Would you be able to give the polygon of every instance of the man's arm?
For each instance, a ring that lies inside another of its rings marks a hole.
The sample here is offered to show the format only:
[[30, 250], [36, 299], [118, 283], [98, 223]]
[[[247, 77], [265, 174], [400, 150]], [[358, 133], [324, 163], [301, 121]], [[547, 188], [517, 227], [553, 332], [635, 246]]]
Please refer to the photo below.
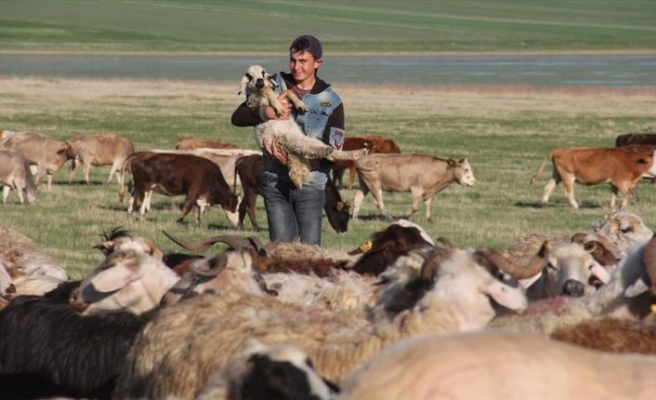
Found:
[[260, 107], [255, 107], [249, 108], [244, 101], [244, 103], [240, 104], [237, 108], [233, 113], [231, 118], [231, 122], [234, 126], [243, 127], [254, 126], [263, 122], [264, 122], [260, 113]]

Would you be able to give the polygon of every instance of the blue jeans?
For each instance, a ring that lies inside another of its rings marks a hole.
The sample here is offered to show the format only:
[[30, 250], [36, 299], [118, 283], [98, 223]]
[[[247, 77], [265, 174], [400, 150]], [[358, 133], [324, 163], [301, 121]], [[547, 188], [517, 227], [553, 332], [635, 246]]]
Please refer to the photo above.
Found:
[[300, 238], [302, 243], [320, 245], [321, 239], [323, 207], [325, 202], [325, 190], [304, 186], [301, 190], [288, 180], [280, 179], [274, 175], [265, 173], [262, 178], [262, 190], [268, 222], [270, 241], [279, 240], [283, 242], [291, 242]]

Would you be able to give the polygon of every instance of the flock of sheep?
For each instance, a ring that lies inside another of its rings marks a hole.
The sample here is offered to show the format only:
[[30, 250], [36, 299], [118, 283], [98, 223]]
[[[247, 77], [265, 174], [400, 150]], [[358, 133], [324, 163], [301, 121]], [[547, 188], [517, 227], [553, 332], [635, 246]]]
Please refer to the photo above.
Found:
[[596, 222], [594, 226], [561, 238], [532, 235], [499, 251], [483, 248], [457, 248], [446, 238], [430, 238], [420, 226], [401, 219], [373, 235], [370, 243], [350, 252], [295, 243], [262, 243], [255, 237], [221, 235], [197, 241], [166, 235], [189, 252], [165, 253], [150, 241], [119, 228], [107, 232], [96, 246], [104, 258], [82, 281], [71, 281], [62, 268], [21, 233], [3, 227], [0, 233], [0, 388], [8, 398], [221, 399], [257, 399], [614, 398], [653, 399], [656, 395], [656, 386], [650, 376], [656, 372], [656, 327], [650, 314], [656, 279], [656, 240], [638, 215], [624, 210]]

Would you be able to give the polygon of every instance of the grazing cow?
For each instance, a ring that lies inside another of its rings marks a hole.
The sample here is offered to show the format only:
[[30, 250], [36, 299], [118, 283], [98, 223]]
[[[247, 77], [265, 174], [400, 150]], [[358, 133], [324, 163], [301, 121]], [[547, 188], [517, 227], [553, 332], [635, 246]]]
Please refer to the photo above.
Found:
[[52, 177], [64, 164], [68, 159], [69, 147], [68, 143], [49, 136], [37, 133], [27, 132], [19, 132], [3, 131], [0, 143], [0, 149], [16, 151], [20, 153], [27, 158], [31, 165], [36, 165], [37, 170], [35, 184], [39, 185], [41, 178], [47, 174], [47, 184], [48, 190], [51, 190], [52, 184]]
[[[378, 153], [384, 153], [388, 154], [395, 153], [401, 153], [399, 146], [393, 139], [377, 136], [349, 136], [344, 139], [343, 150], [355, 150], [363, 148], [369, 148], [369, 154]], [[341, 160], [334, 163], [332, 170], [335, 183], [339, 183], [339, 187], [344, 187], [343, 182], [344, 170], [349, 169], [349, 184], [348, 188], [352, 190], [356, 175], [354, 161], [346, 160]]]
[[621, 209], [626, 208], [630, 195], [630, 190], [634, 189], [642, 176], [646, 174], [654, 175], [656, 171], [654, 164], [654, 150], [595, 147], [564, 147], [552, 150], [548, 153], [540, 167], [531, 177], [531, 185], [537, 179], [550, 157], [553, 165], [553, 172], [552, 177], [544, 188], [542, 203], [547, 203], [550, 195], [556, 185], [562, 181], [564, 186], [566, 196], [571, 206], [578, 209], [578, 204], [574, 197], [573, 186], [576, 181], [584, 185], [594, 185], [604, 183], [611, 183], [611, 197], [610, 208], [614, 211], [616, 196], [618, 191], [622, 192], [623, 198]]
[[[137, 152], [127, 158], [122, 167], [123, 172], [129, 163], [133, 178], [133, 190], [128, 209], [128, 215], [132, 213], [134, 207], [140, 207], [140, 219], [144, 219], [145, 213], [150, 209], [150, 199], [153, 191], [169, 196], [182, 195], [186, 196], [181, 215], [177, 221], [181, 223], [186, 215], [194, 208], [196, 217], [196, 224], [200, 226], [200, 218], [205, 207], [217, 204], [232, 212], [236, 211], [237, 197], [230, 189], [218, 166], [205, 158], [187, 154], [167, 154], [152, 152]], [[121, 185], [119, 196], [126, 189]]]
[[73, 140], [68, 142], [70, 147], [68, 156], [73, 159], [69, 176], [69, 184], [72, 180], [76, 170], [78, 159], [82, 164], [82, 168], [86, 184], [89, 184], [89, 173], [91, 165], [96, 166], [104, 166], [111, 165], [107, 183], [111, 182], [112, 177], [115, 173], [117, 180], [120, 184], [121, 179], [118, 174], [123, 161], [135, 151], [132, 142], [127, 138], [114, 134], [100, 134], [96, 135], [88, 134], [81, 134], [75, 136]]
[[[226, 181], [231, 183], [235, 178], [235, 162], [241, 157], [251, 155], [261, 155], [262, 152], [254, 150], [237, 148], [235, 149], [223, 149], [201, 148], [190, 150], [151, 150], [151, 151], [164, 154], [186, 154], [193, 155], [205, 158], [215, 163], [220, 169]], [[237, 175], [237, 182], [239, 185], [239, 178]]]
[[23, 190], [25, 191], [28, 203], [33, 204], [36, 200], [36, 189], [30, 169], [29, 162], [22, 154], [16, 152], [5, 150], [0, 150], [0, 184], [4, 184], [2, 202], [4, 205], [11, 189], [16, 190], [21, 204], [24, 204]]
[[[243, 197], [239, 206], [239, 216], [237, 229], [243, 229], [243, 222], [247, 212], [254, 230], [259, 231], [260, 229], [256, 222], [255, 209], [257, 195], [261, 195], [261, 181], [263, 170], [263, 166], [262, 155], [251, 155], [242, 157], [236, 162], [234, 176], [240, 178], [243, 192]], [[349, 212], [350, 203], [343, 201], [333, 181], [329, 178], [325, 188], [326, 197], [324, 207], [328, 221], [333, 229], [338, 233], [346, 233], [348, 228]]]
[[385, 209], [382, 195], [383, 191], [400, 192], [412, 192], [412, 206], [403, 218], [407, 218], [418, 210], [420, 198], [424, 200], [427, 221], [432, 222], [431, 211], [432, 197], [444, 189], [453, 182], [466, 186], [474, 186], [476, 181], [469, 163], [466, 158], [456, 161], [452, 159], [445, 159], [423, 154], [371, 154], [356, 161], [355, 165], [359, 180], [360, 188], [356, 193], [353, 204], [353, 219], [357, 219], [360, 206], [367, 193], [371, 191], [374, 198], [374, 203], [389, 221], [394, 219]]
[[196, 138], [179, 138], [176, 144], [175, 149], [180, 150], [191, 150], [201, 148], [226, 149], [235, 149], [240, 148], [236, 145], [228, 142], [217, 140], [204, 139]]
[[622, 147], [632, 145], [647, 145], [656, 146], [656, 133], [629, 133], [627, 134], [617, 135], [615, 143], [615, 147]]

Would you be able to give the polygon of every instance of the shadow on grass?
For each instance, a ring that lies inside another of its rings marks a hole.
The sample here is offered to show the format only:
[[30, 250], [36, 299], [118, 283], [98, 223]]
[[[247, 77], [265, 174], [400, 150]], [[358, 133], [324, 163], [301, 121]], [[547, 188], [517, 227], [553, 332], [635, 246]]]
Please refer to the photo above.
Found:
[[[360, 215], [358, 216], [358, 220], [369, 221], [387, 221], [384, 215], [382, 214], [369, 214], [365, 215]], [[395, 220], [402, 217], [393, 216], [394, 220]]]
[[[539, 202], [516, 202], [515, 205], [517, 207], [524, 208], [547, 209], [561, 208], [562, 207], [572, 208], [569, 203], [563, 202], [545, 203]], [[603, 207], [599, 203], [585, 202], [580, 202], [579, 205], [579, 209], [599, 209]]]
[[92, 181], [91, 179], [88, 185], [84, 180], [79, 180], [81, 181], [73, 181], [69, 183], [66, 183], [67, 185], [72, 186], [102, 186], [106, 184], [105, 182], [99, 181]]

